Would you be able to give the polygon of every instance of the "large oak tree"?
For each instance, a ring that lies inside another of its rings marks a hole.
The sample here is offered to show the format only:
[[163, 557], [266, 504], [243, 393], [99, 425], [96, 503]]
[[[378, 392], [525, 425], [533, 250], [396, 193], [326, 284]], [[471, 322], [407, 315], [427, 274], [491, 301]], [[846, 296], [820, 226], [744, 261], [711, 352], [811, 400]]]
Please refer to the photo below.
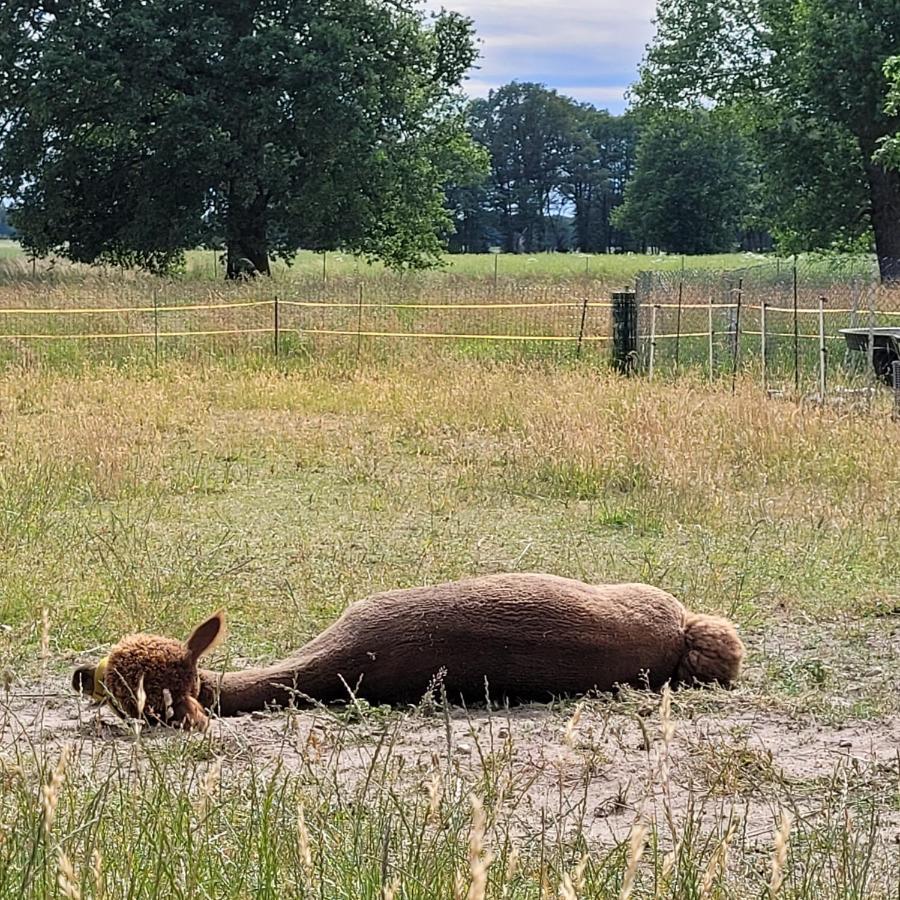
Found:
[[741, 114], [765, 154], [763, 173], [769, 188], [769, 201], [781, 232], [810, 247], [846, 242], [871, 226], [883, 280], [900, 280], [900, 173], [891, 170], [877, 152], [883, 142], [897, 135], [900, 123], [896, 110], [885, 104], [889, 87], [884, 71], [885, 60], [900, 52], [900, 2], [892, 0], [658, 0], [658, 33], [648, 53], [637, 94], [644, 103], [661, 105], [712, 104], [727, 106]]
[[449, 225], [442, 188], [477, 159], [465, 129], [460, 84], [477, 55], [470, 21], [450, 13], [428, 20], [410, 0], [219, 0], [5, 0], [0, 6], [0, 191], [15, 202], [11, 218], [28, 250], [38, 254], [59, 253], [79, 262], [114, 262], [163, 272], [179, 263], [187, 247], [225, 244], [229, 277], [247, 268], [267, 274], [271, 256], [289, 258], [299, 248], [341, 248], [377, 257], [396, 267], [428, 264], [440, 251], [440, 235]]

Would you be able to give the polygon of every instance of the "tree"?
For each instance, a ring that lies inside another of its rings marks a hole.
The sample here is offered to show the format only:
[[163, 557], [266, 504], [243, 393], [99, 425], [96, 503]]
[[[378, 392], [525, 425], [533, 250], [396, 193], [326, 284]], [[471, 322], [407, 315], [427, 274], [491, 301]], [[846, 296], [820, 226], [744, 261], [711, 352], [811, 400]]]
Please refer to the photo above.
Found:
[[544, 248], [548, 232], [557, 227], [560, 197], [559, 187], [575, 141], [576, 107], [572, 101], [538, 84], [513, 82], [489, 93], [488, 99], [474, 101], [469, 112], [473, 137], [490, 153], [491, 173], [489, 186], [490, 202], [506, 250], [530, 252]]
[[473, 147], [466, 133], [460, 83], [476, 57], [471, 22], [453, 13], [426, 20], [413, 0], [335, 0], [327, 4], [303, 0], [47, 0], [43, 3], [5, 0], [0, 11], [0, 191], [15, 199], [11, 218], [29, 252], [56, 252], [82, 262], [110, 261], [162, 272], [180, 263], [184, 250], [202, 243], [225, 243], [229, 278], [247, 269], [268, 274], [271, 255], [289, 259], [298, 248], [341, 248], [381, 259], [395, 267], [429, 265], [440, 251], [440, 235], [450, 226], [442, 187], [472, 164]]
[[737, 237], [747, 196], [747, 175], [743, 157], [743, 143], [728, 123], [703, 110], [657, 111], [643, 126], [637, 149], [635, 173], [625, 189], [624, 204], [614, 213], [614, 221], [646, 245], [677, 253], [692, 254], [722, 252], [732, 249]]
[[883, 280], [900, 279], [900, 174], [887, 167], [877, 150], [898, 133], [898, 114], [885, 104], [888, 86], [884, 71], [885, 61], [900, 51], [900, 3], [888, 0], [659, 0], [657, 36], [649, 49], [637, 93], [643, 103], [669, 106], [710, 102], [738, 110], [767, 153], [769, 195], [779, 230], [811, 248], [855, 239], [871, 226]]
[[577, 108], [576, 125], [577, 130], [560, 186], [561, 193], [571, 202], [574, 215], [574, 228], [577, 246], [584, 252], [609, 252], [623, 237], [616, 234], [611, 214], [623, 202], [625, 186], [633, 173], [637, 135], [637, 124], [634, 116], [613, 117], [607, 111], [585, 104]]

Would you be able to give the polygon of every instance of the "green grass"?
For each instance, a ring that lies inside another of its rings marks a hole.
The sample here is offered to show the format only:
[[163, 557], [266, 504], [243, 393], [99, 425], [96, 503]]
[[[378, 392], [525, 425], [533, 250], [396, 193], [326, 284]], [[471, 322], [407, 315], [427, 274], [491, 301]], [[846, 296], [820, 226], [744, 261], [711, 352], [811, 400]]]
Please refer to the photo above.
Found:
[[[640, 271], [677, 272], [684, 266], [693, 272], [708, 272], [780, 267], [785, 272], [791, 261], [783, 259], [778, 261], [774, 254], [741, 253], [683, 256], [676, 254], [610, 254], [555, 253], [517, 254], [448, 254], [439, 268], [423, 275], [406, 275], [407, 280], [425, 277], [438, 282], [463, 278], [492, 281], [495, 275], [501, 280], [567, 280], [587, 277], [626, 288]], [[336, 252], [320, 253], [300, 251], [289, 266], [280, 261], [272, 263], [276, 280], [335, 279], [362, 279], [366, 281], [397, 277], [377, 263], [369, 263], [351, 254]], [[874, 274], [874, 260], [867, 257], [825, 256], [810, 254], [799, 257], [804, 273], [862, 272]], [[218, 251], [196, 250], [187, 253], [183, 277], [192, 280], [219, 280], [223, 274]], [[0, 240], [0, 259], [18, 263], [17, 277], [30, 271], [30, 262], [18, 245], [12, 241]], [[53, 266], [57, 274], [67, 269], [65, 262]], [[38, 261], [38, 271], [47, 270], [47, 261]]]
[[[618, 896], [625, 873], [629, 828], [638, 817], [651, 828], [634, 896], [679, 898], [764, 896], [770, 876], [773, 832], [782, 809], [793, 815], [782, 897], [895, 897], [900, 779], [890, 737], [897, 729], [898, 523], [900, 444], [882, 402], [865, 416], [769, 401], [748, 378], [717, 389], [689, 376], [674, 385], [616, 378], [591, 366], [410, 359], [353, 367], [235, 360], [59, 370], [22, 366], [9, 369], [0, 388], [0, 665], [7, 687], [0, 703], [0, 896], [56, 896], [61, 852], [71, 861], [83, 896], [376, 897], [397, 878], [400, 898], [452, 898], [457, 872], [469, 891], [471, 794], [485, 802], [489, 897], [556, 897], [587, 853], [579, 896]], [[593, 581], [639, 579], [671, 589], [691, 607], [734, 617], [749, 647], [747, 674], [734, 693], [691, 691], [676, 696], [672, 748], [659, 741], [658, 697], [637, 692], [588, 702], [565, 738], [571, 705], [507, 712], [340, 708], [218, 723], [206, 736], [143, 732], [89, 712], [65, 691], [75, 659], [95, 659], [125, 632], [138, 628], [180, 636], [214, 608], [226, 608], [231, 634], [218, 662], [237, 666], [285, 655], [334, 619], [350, 601], [377, 590], [500, 570], [545, 570]], [[44, 828], [39, 797], [65, 742], [73, 749], [52, 827]], [[443, 800], [428, 816], [428, 786], [438, 778]], [[301, 805], [308, 825], [309, 859], [297, 832]], [[720, 871], [712, 860], [725, 840], [730, 863]]]

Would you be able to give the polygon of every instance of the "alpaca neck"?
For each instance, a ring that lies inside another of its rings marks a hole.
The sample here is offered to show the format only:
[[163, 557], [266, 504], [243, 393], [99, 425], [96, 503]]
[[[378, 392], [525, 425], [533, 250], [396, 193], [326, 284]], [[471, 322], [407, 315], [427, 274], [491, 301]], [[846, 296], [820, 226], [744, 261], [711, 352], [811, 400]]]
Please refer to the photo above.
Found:
[[204, 707], [221, 716], [233, 716], [243, 712], [261, 711], [268, 707], [303, 706], [308, 704], [310, 696], [320, 700], [335, 699], [340, 691], [340, 683], [330, 666], [323, 666], [321, 655], [314, 641], [295, 654], [270, 666], [223, 673], [200, 670], [200, 702]]

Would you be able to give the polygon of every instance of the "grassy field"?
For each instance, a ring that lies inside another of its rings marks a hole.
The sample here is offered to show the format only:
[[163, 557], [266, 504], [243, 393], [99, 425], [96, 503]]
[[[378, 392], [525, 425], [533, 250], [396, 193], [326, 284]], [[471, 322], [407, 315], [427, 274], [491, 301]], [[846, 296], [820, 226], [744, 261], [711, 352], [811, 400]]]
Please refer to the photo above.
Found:
[[[779, 263], [773, 254], [739, 253], [684, 257], [674, 254], [621, 254], [541, 253], [535, 254], [451, 254], [445, 257], [443, 266], [430, 273], [431, 279], [493, 279], [496, 271], [497, 278], [519, 280], [588, 278], [620, 286], [632, 282], [637, 273], [648, 270], [676, 272], [684, 266], [691, 270], [725, 271], [764, 266], [789, 266], [790, 261], [782, 259]], [[334, 252], [324, 254], [301, 250], [289, 267], [279, 261], [273, 265], [275, 280], [299, 280], [319, 278], [378, 280], [389, 275], [381, 264], [367, 262], [355, 256]], [[804, 271], [827, 272], [863, 272], [874, 275], [874, 258], [863, 257], [807, 255], [800, 258]], [[196, 250], [187, 254], [183, 279], [218, 280], [223, 275], [217, 251]], [[0, 259], [16, 278], [31, 272], [31, 262], [14, 242], [0, 239]], [[34, 271], [68, 272], [75, 274], [86, 270], [63, 263], [37, 260]]]
[[[432, 898], [709, 897], [888, 898], [898, 893], [900, 602], [896, 549], [900, 540], [900, 441], [884, 407], [864, 416], [770, 401], [742, 377], [734, 395], [688, 377], [674, 385], [616, 378], [590, 366], [409, 359], [355, 367], [207, 361], [62, 370], [24, 364], [8, 369], [0, 386], [0, 671], [0, 896]], [[75, 661], [95, 659], [126, 631], [141, 629], [181, 636], [215, 607], [227, 610], [231, 634], [215, 663], [236, 667], [285, 655], [334, 619], [350, 601], [377, 590], [502, 570], [544, 570], [592, 581], [639, 579], [663, 585], [695, 609], [733, 616], [748, 646], [748, 670], [736, 691], [678, 691], [671, 704], [638, 690], [573, 704], [468, 711], [429, 704], [393, 711], [358, 704], [217, 721], [206, 734], [185, 736], [134, 727], [73, 698], [66, 685]]]

